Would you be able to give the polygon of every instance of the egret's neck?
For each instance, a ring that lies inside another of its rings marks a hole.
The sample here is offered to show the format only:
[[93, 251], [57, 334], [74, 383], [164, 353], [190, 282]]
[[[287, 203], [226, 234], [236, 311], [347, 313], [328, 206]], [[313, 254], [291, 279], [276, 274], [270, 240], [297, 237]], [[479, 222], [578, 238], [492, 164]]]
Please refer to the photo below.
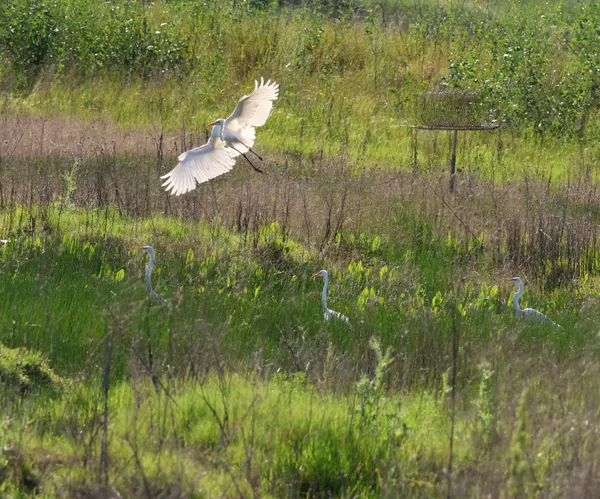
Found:
[[214, 137], [219, 137], [223, 142], [224, 140], [224, 127], [222, 123], [218, 123], [213, 126], [212, 135]]
[[152, 272], [155, 262], [155, 253], [154, 249], [150, 248], [148, 252], [150, 259], [149, 263], [146, 269], [146, 289], [149, 295], [158, 299], [162, 301], [166, 305], [171, 309], [171, 304], [161, 296], [156, 293], [152, 288], [151, 281], [151, 276]]
[[327, 305], [326, 298], [328, 286], [328, 276], [327, 273], [324, 277], [324, 285], [322, 293], [322, 304], [324, 312], [327, 313], [328, 309], [327, 310]]
[[149, 250], [148, 253], [150, 257], [150, 260], [148, 265], [146, 269], [146, 288], [148, 293], [151, 294], [153, 293], [151, 282], [151, 276], [154, 264], [155, 264], [155, 253], [153, 250]]
[[519, 300], [524, 290], [524, 286], [522, 282], [518, 283], [519, 288], [517, 292], [514, 294], [513, 298], [513, 302], [515, 310], [519, 313], [521, 312], [521, 308], [519, 302]]

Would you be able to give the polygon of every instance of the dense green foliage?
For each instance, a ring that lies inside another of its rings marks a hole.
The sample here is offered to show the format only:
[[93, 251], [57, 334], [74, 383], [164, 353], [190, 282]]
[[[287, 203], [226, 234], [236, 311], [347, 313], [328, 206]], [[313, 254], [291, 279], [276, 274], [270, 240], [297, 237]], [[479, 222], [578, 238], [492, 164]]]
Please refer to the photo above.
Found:
[[[55, 79], [69, 86], [96, 78], [159, 79], [175, 80], [184, 86], [192, 86], [205, 107], [211, 94], [238, 81], [244, 82], [261, 74], [279, 79], [287, 99], [311, 102], [324, 92], [341, 94], [349, 98], [346, 121], [356, 116], [361, 106], [369, 106], [374, 116], [411, 115], [411, 103], [420, 90], [442, 87], [478, 90], [484, 94], [491, 120], [543, 134], [595, 139], [599, 109], [600, 53], [600, 7], [594, 2], [582, 2], [573, 7], [561, 3], [497, 2], [354, 4], [348, 2], [310, 3], [297, 6], [283, 2], [106, 2], [59, 0], [18, 0], [0, 5], [0, 48], [5, 88], [31, 89], [40, 79]], [[290, 106], [297, 120], [302, 117], [298, 107]]]
[[50, 390], [59, 388], [63, 385], [63, 381], [52, 371], [47, 362], [39, 352], [32, 352], [22, 347], [13, 349], [0, 346], [0, 378], [5, 388], [13, 387], [22, 392], [32, 389], [49, 388]]

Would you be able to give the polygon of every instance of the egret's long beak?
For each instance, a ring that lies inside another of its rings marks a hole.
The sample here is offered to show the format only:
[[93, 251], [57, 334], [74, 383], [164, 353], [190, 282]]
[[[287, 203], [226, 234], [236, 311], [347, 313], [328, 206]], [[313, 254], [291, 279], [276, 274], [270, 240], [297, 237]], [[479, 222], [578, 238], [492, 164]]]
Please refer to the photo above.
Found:
[[218, 123], [215, 121], [213, 122], [208, 124], [207, 126], [214, 126]]
[[143, 247], [141, 246], [136, 246], [129, 248], [130, 251], [134, 250], [138, 251], [143, 249]]
[[316, 273], [311, 277], [316, 278], [320, 277], [320, 273], [318, 272]]
[[514, 281], [517, 279], [513, 277], [511, 278], [506, 278], [503, 280], [508, 281]]

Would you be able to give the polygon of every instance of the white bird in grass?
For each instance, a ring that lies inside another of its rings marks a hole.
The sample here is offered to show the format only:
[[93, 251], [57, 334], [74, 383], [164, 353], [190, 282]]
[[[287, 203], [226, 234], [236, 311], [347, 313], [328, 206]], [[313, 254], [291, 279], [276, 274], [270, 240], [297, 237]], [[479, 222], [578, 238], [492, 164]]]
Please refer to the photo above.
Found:
[[324, 313], [324, 317], [325, 321], [329, 322], [333, 316], [339, 319], [351, 326], [349, 319], [344, 315], [327, 307], [327, 303], [326, 301], [328, 284], [329, 280], [328, 273], [326, 270], [321, 270], [313, 275], [313, 278], [324, 277], [324, 285], [322, 293], [322, 304]]
[[507, 281], [511, 281], [517, 284], [519, 288], [517, 292], [513, 296], [513, 303], [516, 313], [519, 318], [524, 319], [541, 322], [550, 322], [552, 325], [560, 328], [561, 326], [555, 323], [542, 313], [534, 309], [530, 308], [521, 309], [519, 302], [519, 300], [524, 291], [524, 282], [518, 277], [513, 277], [511, 278], [506, 278]]
[[154, 265], [155, 264], [156, 256], [154, 248], [150, 246], [137, 246], [130, 249], [132, 250], [141, 251], [150, 255], [150, 260], [148, 265], [146, 269], [146, 279], [145, 283], [147, 292], [150, 296], [159, 300], [169, 307], [172, 305], [165, 299], [154, 291], [151, 284], [151, 276]]
[[248, 159], [245, 153], [249, 151], [262, 160], [252, 149], [255, 139], [255, 127], [263, 126], [269, 116], [273, 106], [273, 102], [278, 98], [279, 86], [276, 82], [266, 81], [261, 77], [260, 85], [255, 80], [255, 88], [252, 93], [241, 98], [232, 114], [226, 119], [220, 118], [207, 126], [214, 126], [209, 141], [204, 145], [182, 153], [179, 157], [179, 162], [175, 168], [160, 178], [167, 180], [162, 184], [170, 193], [178, 196], [195, 189], [197, 183], [202, 183], [228, 172], [232, 169], [237, 156], [242, 155], [257, 172], [263, 172]]
[[0, 239], [0, 247], [4, 246], [5, 245], [11, 241], [9, 240]]

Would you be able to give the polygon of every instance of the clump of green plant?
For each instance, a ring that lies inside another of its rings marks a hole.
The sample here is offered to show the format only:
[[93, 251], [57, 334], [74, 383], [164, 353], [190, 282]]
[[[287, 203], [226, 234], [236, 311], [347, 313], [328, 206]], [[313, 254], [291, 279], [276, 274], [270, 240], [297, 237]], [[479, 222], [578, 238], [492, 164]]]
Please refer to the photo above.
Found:
[[494, 395], [494, 372], [489, 363], [485, 362], [478, 366], [480, 377], [479, 387], [477, 396], [474, 401], [475, 406], [477, 411], [475, 421], [475, 427], [484, 445], [489, 446], [494, 439], [497, 407]]
[[24, 392], [41, 388], [49, 388], [55, 390], [64, 387], [65, 381], [52, 370], [47, 361], [40, 352], [32, 351], [24, 347], [14, 348], [9, 348], [0, 344], [0, 380], [7, 386], [16, 387], [19, 391]]
[[72, 169], [62, 172], [61, 176], [65, 183], [65, 190], [64, 203], [69, 207], [74, 206], [75, 196], [77, 188], [76, 176], [81, 163], [81, 159], [76, 159], [73, 163]]
[[23, 497], [35, 492], [39, 486], [39, 479], [31, 467], [29, 462], [23, 454], [20, 448], [13, 446], [3, 446], [0, 456], [0, 492], [3, 497]]
[[370, 380], [367, 376], [363, 376], [357, 385], [356, 390], [358, 396], [360, 407], [360, 418], [361, 424], [368, 425], [377, 418], [379, 410], [379, 405], [383, 392], [383, 386], [384, 378], [389, 366], [393, 362], [391, 346], [383, 354], [379, 339], [372, 337], [369, 341], [369, 345], [374, 352], [377, 358], [377, 364], [374, 377]]

